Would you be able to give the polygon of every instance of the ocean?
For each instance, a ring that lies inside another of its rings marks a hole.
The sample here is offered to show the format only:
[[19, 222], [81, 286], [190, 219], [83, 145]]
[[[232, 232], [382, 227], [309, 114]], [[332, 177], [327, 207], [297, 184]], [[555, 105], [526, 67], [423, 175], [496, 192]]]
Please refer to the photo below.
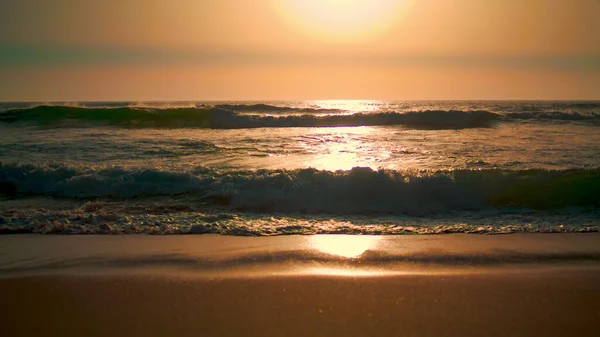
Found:
[[404, 234], [552, 232], [600, 232], [600, 101], [341, 101], [231, 102], [104, 102], [0, 103], [0, 233], [123, 234], [217, 234], [249, 236], [300, 234]]

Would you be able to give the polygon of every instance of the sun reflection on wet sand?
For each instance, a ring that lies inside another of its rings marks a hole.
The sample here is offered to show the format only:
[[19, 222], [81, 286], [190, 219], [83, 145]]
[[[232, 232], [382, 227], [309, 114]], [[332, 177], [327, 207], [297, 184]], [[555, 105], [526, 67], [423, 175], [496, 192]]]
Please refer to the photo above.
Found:
[[317, 235], [309, 238], [309, 244], [311, 249], [314, 249], [324, 253], [349, 258], [357, 258], [359, 257], [368, 250], [376, 249], [381, 237], [379, 236], [369, 236], [339, 235]]
[[[301, 274], [308, 275], [332, 276], [349, 277], [369, 277], [378, 276], [397, 275], [401, 274], [398, 272], [386, 270], [368, 269], [361, 268], [341, 267], [315, 267], [313, 268], [309, 268], [303, 269]], [[404, 274], [410, 274], [408, 273], [401, 273]]]

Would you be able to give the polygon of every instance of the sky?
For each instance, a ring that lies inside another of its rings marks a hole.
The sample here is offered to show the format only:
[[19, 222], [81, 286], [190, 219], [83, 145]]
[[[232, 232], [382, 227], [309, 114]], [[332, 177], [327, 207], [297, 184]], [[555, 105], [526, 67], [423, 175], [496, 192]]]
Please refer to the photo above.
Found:
[[600, 99], [600, 0], [240, 0], [111, 0], [93, 1], [71, 0], [2, 0], [0, 6], [0, 101], [164, 101], [342, 99]]

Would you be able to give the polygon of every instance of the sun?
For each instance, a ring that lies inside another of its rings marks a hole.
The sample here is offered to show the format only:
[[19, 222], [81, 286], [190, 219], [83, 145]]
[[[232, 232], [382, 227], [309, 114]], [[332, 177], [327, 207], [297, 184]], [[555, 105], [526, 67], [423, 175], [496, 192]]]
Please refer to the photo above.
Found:
[[286, 22], [302, 33], [314, 39], [330, 42], [356, 42], [374, 37], [386, 31], [394, 23], [398, 20], [410, 0], [273, 0], [276, 9]]

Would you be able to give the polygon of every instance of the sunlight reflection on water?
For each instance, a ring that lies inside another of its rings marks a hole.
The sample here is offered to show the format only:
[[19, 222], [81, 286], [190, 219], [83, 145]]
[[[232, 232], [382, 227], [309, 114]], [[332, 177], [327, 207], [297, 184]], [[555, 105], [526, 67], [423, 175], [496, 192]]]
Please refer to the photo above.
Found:
[[307, 101], [307, 104], [318, 107], [324, 109], [336, 109], [343, 110], [351, 112], [369, 112], [379, 110], [386, 106], [385, 102], [376, 100], [315, 100], [313, 101]]
[[381, 144], [368, 141], [377, 130], [369, 127], [339, 127], [337, 128], [326, 128], [319, 130], [318, 134], [314, 135], [311, 139], [307, 139], [305, 145], [307, 152], [313, 152], [315, 155], [310, 158], [310, 160], [304, 162], [304, 166], [333, 171], [340, 170], [349, 170], [357, 166], [378, 169], [380, 164], [378, 159], [384, 159], [389, 157], [390, 153], [384, 149], [379, 148]]

